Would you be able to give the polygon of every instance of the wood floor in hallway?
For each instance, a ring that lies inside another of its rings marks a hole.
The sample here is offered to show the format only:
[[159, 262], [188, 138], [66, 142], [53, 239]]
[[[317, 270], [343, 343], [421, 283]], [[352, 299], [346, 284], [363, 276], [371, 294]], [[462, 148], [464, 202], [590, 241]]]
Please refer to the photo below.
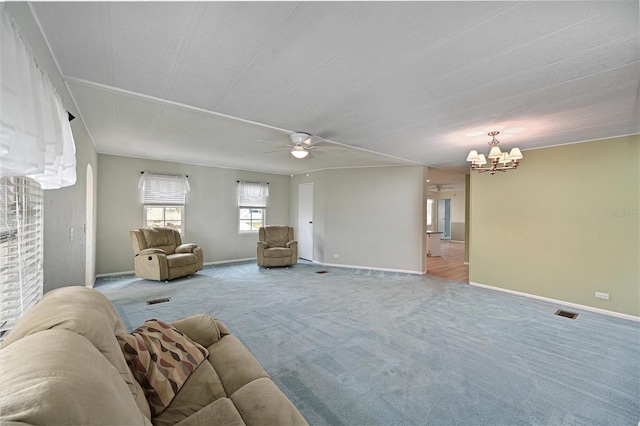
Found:
[[460, 282], [469, 283], [469, 266], [464, 263], [465, 243], [452, 242], [449, 240], [441, 240], [441, 256], [431, 256], [427, 257], [427, 274]]

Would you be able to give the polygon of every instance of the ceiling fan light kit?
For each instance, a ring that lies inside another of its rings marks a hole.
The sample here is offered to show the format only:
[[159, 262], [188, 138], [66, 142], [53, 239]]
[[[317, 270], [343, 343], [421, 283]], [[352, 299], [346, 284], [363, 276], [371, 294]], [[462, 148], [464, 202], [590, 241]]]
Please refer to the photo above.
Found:
[[[492, 131], [487, 134], [492, 137], [492, 140], [488, 143], [491, 148], [487, 157], [486, 158], [484, 154], [480, 154], [475, 150], [471, 150], [466, 160], [471, 162], [470, 169], [471, 171], [484, 172], [490, 172], [492, 175], [499, 171], [504, 172], [518, 168], [519, 162], [523, 157], [523, 156], [519, 148], [513, 148], [509, 153], [505, 152], [502, 152], [498, 146], [499, 142], [495, 137], [501, 132], [497, 131]], [[488, 166], [484, 167], [487, 163], [487, 158], [490, 160], [490, 164]]]
[[298, 159], [302, 159], [307, 157], [309, 155], [309, 151], [302, 146], [302, 144], [298, 144], [293, 147], [291, 151], [290, 150], [291, 155]]

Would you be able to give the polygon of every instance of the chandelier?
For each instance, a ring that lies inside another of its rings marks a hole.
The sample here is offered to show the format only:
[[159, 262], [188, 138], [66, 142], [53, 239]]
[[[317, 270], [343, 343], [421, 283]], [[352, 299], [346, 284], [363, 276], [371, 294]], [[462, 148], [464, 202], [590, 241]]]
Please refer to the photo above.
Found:
[[467, 161], [471, 162], [470, 170], [481, 172], [490, 172], [492, 175], [499, 171], [504, 173], [505, 171], [518, 168], [519, 161], [523, 156], [519, 148], [513, 148], [509, 153], [505, 152], [502, 152], [498, 146], [499, 142], [495, 137], [501, 132], [497, 131], [492, 131], [487, 134], [492, 137], [492, 140], [488, 143], [491, 149], [487, 157], [490, 161], [488, 165], [484, 154], [480, 154], [475, 150], [471, 150], [467, 158]]

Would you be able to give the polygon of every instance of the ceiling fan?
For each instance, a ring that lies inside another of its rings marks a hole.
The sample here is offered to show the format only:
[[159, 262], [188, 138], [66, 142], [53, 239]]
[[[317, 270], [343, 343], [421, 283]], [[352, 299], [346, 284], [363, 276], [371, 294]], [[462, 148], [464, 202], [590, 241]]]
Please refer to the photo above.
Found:
[[453, 190], [456, 188], [452, 185], [442, 184], [434, 184], [432, 185], [428, 185], [427, 189], [431, 191], [439, 192], [444, 191], [448, 191]]
[[269, 141], [262, 141], [264, 142], [275, 143], [283, 145], [286, 145], [286, 147], [271, 151], [266, 152], [278, 152], [287, 150], [294, 158], [299, 159], [312, 158], [314, 152], [326, 151], [329, 150], [344, 151], [346, 148], [327, 146], [318, 146], [318, 144], [327, 141], [323, 138], [303, 132], [297, 132], [289, 135], [290, 143], [285, 143]]

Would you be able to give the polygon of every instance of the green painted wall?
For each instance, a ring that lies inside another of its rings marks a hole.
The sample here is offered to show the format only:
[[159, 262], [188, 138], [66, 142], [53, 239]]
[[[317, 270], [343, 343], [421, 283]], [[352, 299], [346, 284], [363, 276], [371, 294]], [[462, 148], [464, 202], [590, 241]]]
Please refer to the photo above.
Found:
[[[494, 175], [473, 173], [471, 177], [470, 206], [470, 282], [478, 283], [640, 317], [640, 135], [527, 151], [518, 170]], [[594, 298], [596, 291], [610, 294], [609, 301]]]

